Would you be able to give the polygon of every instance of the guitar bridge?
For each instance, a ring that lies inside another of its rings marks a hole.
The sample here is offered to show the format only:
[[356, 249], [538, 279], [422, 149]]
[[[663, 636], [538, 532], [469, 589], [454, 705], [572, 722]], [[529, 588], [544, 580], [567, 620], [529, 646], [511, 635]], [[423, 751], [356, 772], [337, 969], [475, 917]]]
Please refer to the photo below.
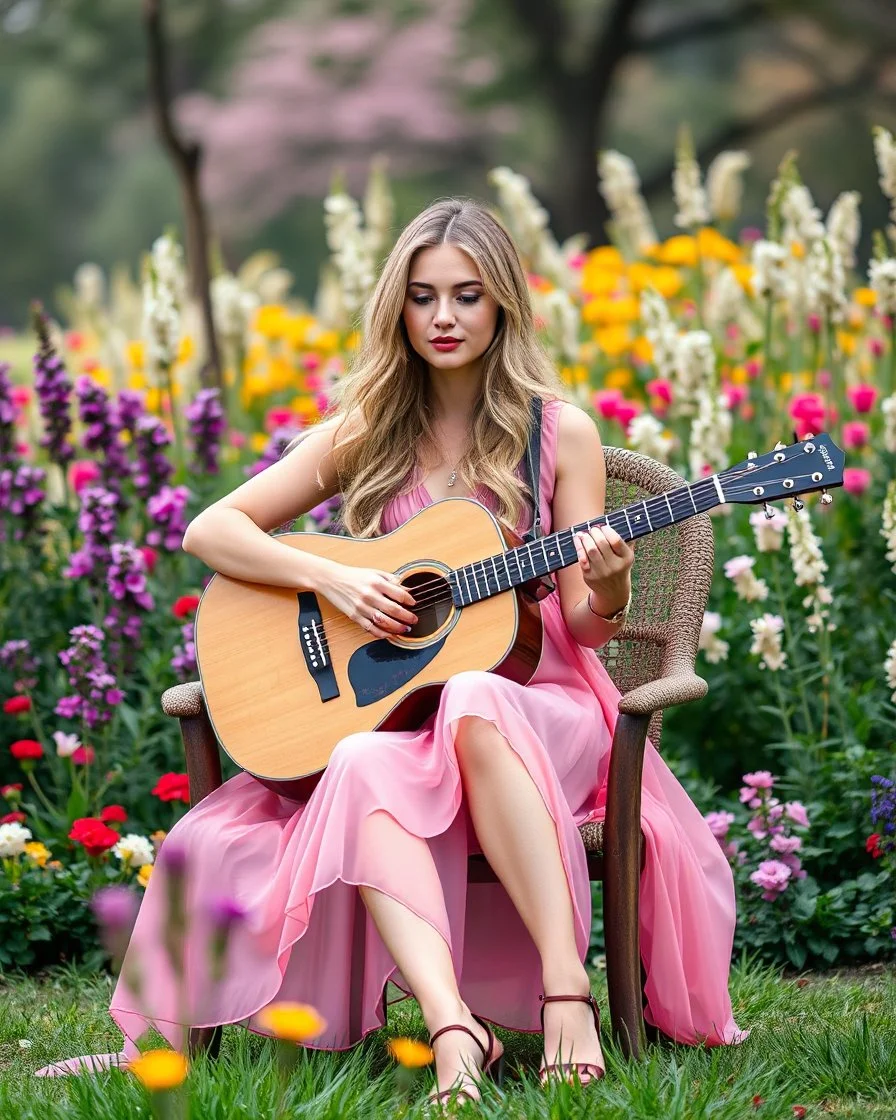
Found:
[[306, 668], [317, 686], [323, 702], [336, 698], [340, 694], [332, 664], [322, 617], [316, 595], [312, 592], [299, 592], [297, 596], [299, 606], [298, 627], [299, 644], [304, 658]]

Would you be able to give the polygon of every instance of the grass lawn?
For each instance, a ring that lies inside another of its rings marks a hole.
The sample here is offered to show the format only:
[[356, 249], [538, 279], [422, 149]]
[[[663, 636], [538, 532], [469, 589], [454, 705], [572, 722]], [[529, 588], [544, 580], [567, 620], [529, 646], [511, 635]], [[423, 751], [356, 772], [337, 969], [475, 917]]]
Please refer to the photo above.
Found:
[[[502, 1091], [489, 1085], [482, 1106], [467, 1105], [457, 1111], [464, 1116], [512, 1117], [715, 1120], [791, 1118], [805, 1108], [805, 1116], [891, 1120], [896, 1116], [896, 968], [879, 966], [837, 974], [808, 974], [799, 980], [753, 966], [736, 968], [731, 983], [738, 1024], [753, 1031], [742, 1046], [704, 1050], [661, 1043], [650, 1047], [645, 1061], [627, 1064], [615, 1053], [605, 1029], [608, 1077], [582, 1093], [560, 1084], [545, 1092], [537, 1086], [540, 1037], [500, 1031], [510, 1062]], [[111, 987], [110, 978], [59, 971], [40, 978], [0, 978], [0, 1120], [124, 1120], [152, 1115], [148, 1096], [132, 1076], [115, 1070], [100, 1075], [38, 1080], [31, 1073], [56, 1058], [118, 1049], [120, 1037], [106, 1013]], [[411, 1092], [402, 1097], [384, 1043], [388, 1036], [426, 1037], [416, 1004], [409, 1000], [390, 1009], [388, 1029], [369, 1036], [358, 1048], [339, 1055], [313, 1051], [302, 1058], [290, 1082], [282, 1116], [315, 1118], [421, 1117], [431, 1072], [419, 1072]], [[221, 1058], [215, 1063], [198, 1060], [190, 1079], [192, 1098], [189, 1116], [203, 1120], [274, 1120], [278, 1093], [275, 1043], [237, 1027], [225, 1028]], [[607, 1001], [598, 976], [594, 984], [605, 1010]]]

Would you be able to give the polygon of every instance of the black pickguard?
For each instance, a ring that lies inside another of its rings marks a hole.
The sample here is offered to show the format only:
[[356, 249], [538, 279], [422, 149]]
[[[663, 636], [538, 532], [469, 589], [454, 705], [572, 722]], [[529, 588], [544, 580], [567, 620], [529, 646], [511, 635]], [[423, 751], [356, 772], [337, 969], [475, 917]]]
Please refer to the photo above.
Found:
[[441, 650], [448, 635], [439, 641], [423, 647], [409, 648], [397, 646], [385, 639], [377, 639], [357, 649], [349, 660], [347, 671], [349, 682], [354, 692], [357, 705], [361, 707], [374, 703], [404, 688]]

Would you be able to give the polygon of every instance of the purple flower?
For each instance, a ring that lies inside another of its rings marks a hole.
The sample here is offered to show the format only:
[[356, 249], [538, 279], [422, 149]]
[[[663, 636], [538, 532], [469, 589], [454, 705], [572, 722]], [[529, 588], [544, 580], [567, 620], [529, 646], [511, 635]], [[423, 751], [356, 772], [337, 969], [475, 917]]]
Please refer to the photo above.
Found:
[[108, 722], [112, 717], [112, 709], [122, 702], [123, 696], [108, 668], [103, 651], [104, 632], [92, 624], [73, 627], [69, 632], [71, 645], [59, 653], [59, 659], [67, 671], [69, 684], [74, 694], [61, 698], [54, 709], [56, 714], [69, 718], [81, 717], [90, 729], [99, 723]]
[[244, 920], [248, 911], [236, 900], [228, 896], [221, 896], [211, 900], [209, 904], [209, 916], [214, 926], [220, 929], [228, 929]]
[[194, 470], [214, 475], [219, 473], [218, 455], [221, 437], [226, 428], [226, 416], [220, 401], [220, 390], [216, 388], [200, 389], [193, 401], [183, 412], [188, 424], [188, 431], [193, 451], [193, 460], [190, 467]]
[[10, 515], [0, 519], [0, 542], [7, 541], [9, 534], [6, 524], [11, 526], [11, 540], [26, 542], [38, 537], [41, 531], [40, 508], [45, 496], [42, 486], [46, 475], [43, 469], [26, 464], [4, 466], [0, 462], [0, 513]]
[[776, 834], [770, 839], [770, 847], [776, 852], [780, 854], [790, 854], [800, 850], [802, 846], [802, 841], [799, 837]]
[[0, 362], [0, 470], [7, 466], [11, 467], [18, 463], [15, 432], [16, 407], [12, 398], [12, 383], [9, 375], [10, 365], [6, 362]]
[[287, 426], [275, 428], [272, 433], [259, 461], [245, 468], [245, 473], [251, 476], [255, 475], [266, 469], [280, 459], [287, 446], [298, 433], [300, 429], [296, 427]]
[[155, 606], [153, 597], [146, 587], [146, 564], [143, 554], [132, 541], [112, 543], [111, 548], [111, 562], [107, 572], [106, 587], [115, 602], [103, 621], [108, 633], [115, 636], [110, 642], [110, 655], [117, 660], [121, 658], [126, 670], [132, 667], [141, 632], [141, 612], [151, 611]]
[[162, 546], [169, 551], [174, 551], [180, 548], [187, 525], [185, 514], [186, 505], [193, 494], [183, 485], [172, 487], [166, 485], [147, 502], [147, 511], [156, 526], [147, 533], [146, 538], [147, 543], [155, 547]]
[[39, 445], [46, 449], [49, 459], [64, 469], [74, 456], [75, 448], [69, 438], [72, 426], [71, 407], [72, 383], [68, 376], [64, 363], [54, 349], [50, 340], [47, 317], [38, 303], [32, 306], [32, 323], [38, 338], [38, 350], [33, 359], [34, 381], [39, 410], [44, 423], [44, 432]]
[[309, 511], [308, 516], [314, 527], [315, 531], [339, 534], [343, 528], [340, 517], [342, 506], [342, 494], [337, 494], [321, 503]]
[[743, 780], [746, 786], [755, 789], [770, 789], [774, 786], [775, 779], [769, 771], [758, 771], [743, 775]]
[[78, 520], [78, 527], [84, 535], [82, 547], [70, 556], [68, 565], [63, 574], [68, 578], [92, 578], [98, 585], [103, 579], [111, 558], [111, 544], [116, 532], [120, 507], [117, 494], [100, 486], [84, 487], [80, 494], [81, 504]]
[[717, 812], [711, 812], [705, 815], [705, 819], [714, 837], [721, 843], [727, 836], [730, 826], [735, 821], [735, 816], [732, 812], [719, 811]]
[[158, 418], [146, 413], [136, 421], [134, 444], [136, 459], [133, 469], [133, 479], [138, 495], [145, 500], [158, 491], [167, 483], [174, 471], [174, 467], [167, 457], [165, 449], [171, 445], [171, 437], [162, 421]]
[[116, 968], [120, 966], [126, 951], [139, 907], [139, 902], [134, 892], [123, 885], [111, 885], [99, 889], [94, 893], [90, 904], [100, 927], [102, 940], [114, 963]]
[[82, 375], [76, 380], [75, 387], [79, 405], [79, 416], [85, 427], [83, 443], [87, 450], [101, 454], [100, 466], [105, 486], [120, 496], [123, 482], [130, 475], [130, 464], [125, 446], [120, 440], [118, 418], [103, 387], [88, 376]]
[[780, 893], [785, 890], [792, 876], [791, 868], [779, 860], [765, 860], [759, 864], [759, 868], [750, 875], [751, 881], [762, 889], [762, 898], [768, 901], [774, 901]]
[[135, 432], [138, 420], [146, 413], [145, 407], [144, 394], [135, 390], [123, 389], [119, 391], [116, 403], [116, 409], [117, 427], [122, 431], [128, 431], [132, 436]]
[[185, 681], [195, 678], [198, 669], [196, 658], [194, 624], [192, 620], [183, 625], [181, 642], [175, 646], [173, 655], [170, 663], [172, 668], [180, 681]]
[[15, 680], [15, 688], [30, 689], [35, 687], [38, 679], [33, 675], [38, 667], [38, 660], [32, 655], [30, 642], [26, 639], [10, 639], [0, 646], [0, 665], [9, 670]]

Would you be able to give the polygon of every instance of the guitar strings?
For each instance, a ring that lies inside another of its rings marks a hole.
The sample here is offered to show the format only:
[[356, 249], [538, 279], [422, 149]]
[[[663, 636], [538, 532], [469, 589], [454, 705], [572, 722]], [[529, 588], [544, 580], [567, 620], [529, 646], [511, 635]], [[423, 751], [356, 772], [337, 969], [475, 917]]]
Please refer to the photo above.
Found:
[[[413, 609], [431, 607], [443, 603], [452, 603], [453, 599], [447, 577], [438, 577], [418, 586]], [[324, 652], [329, 653], [329, 638], [335, 635], [354, 631], [360, 624], [343, 615], [341, 620], [333, 620], [322, 637], [320, 645]], [[726, 483], [746, 477], [750, 478], [752, 484], [748, 487], [728, 487], [729, 493], [736, 494], [750, 493], [754, 488], [753, 482], [758, 479], [758, 470], [745, 470], [726, 479]], [[574, 529], [570, 527], [566, 529], [557, 531], [556, 535], [561, 549], [573, 542]], [[687, 509], [690, 503], [682, 494], [669, 503], [674, 515]], [[646, 499], [643, 503], [649, 517], [651, 504], [658, 503], [664, 511], [668, 491], [664, 494]], [[709, 477], [687, 487], [692, 493], [700, 488], [714, 490], [713, 479]], [[622, 508], [589, 520], [593, 523], [608, 519], [621, 513]], [[508, 553], [522, 549], [535, 547], [546, 538], [541, 538], [526, 545], [521, 545], [507, 551]], [[811, 473], [791, 476], [795, 481], [811, 478]], [[490, 557], [461, 566], [468, 567], [478, 564], [485, 564]], [[399, 637], [403, 635], [388, 632], [390, 636]], [[658, 526], [658, 528], [666, 528], [672, 523]], [[488, 574], [483, 567], [483, 572], [487, 581]], [[540, 579], [537, 574], [529, 579]], [[392, 618], [388, 614], [385, 618]], [[476, 583], [474, 574], [474, 587]], [[566, 535], [566, 540], [561, 539]], [[642, 503], [631, 503], [635, 505]], [[421, 590], [424, 594], [420, 595]]]

